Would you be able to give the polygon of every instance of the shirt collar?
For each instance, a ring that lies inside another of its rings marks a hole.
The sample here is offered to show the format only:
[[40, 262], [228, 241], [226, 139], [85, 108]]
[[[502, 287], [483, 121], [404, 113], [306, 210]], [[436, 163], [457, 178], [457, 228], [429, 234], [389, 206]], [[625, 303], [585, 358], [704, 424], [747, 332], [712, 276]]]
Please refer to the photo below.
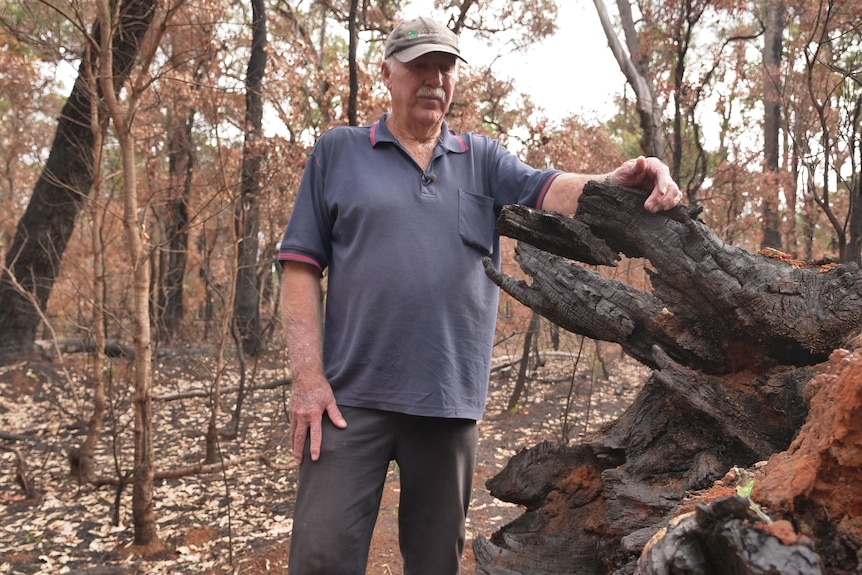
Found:
[[[467, 142], [463, 137], [450, 130], [446, 121], [444, 120], [441, 127], [442, 138], [440, 143], [446, 150], [457, 153], [463, 153], [467, 151]], [[370, 142], [373, 147], [380, 143], [385, 142], [396, 143], [395, 137], [391, 134], [385, 121], [388, 115], [388, 112], [382, 115], [376, 123], [372, 124], [370, 131]]]

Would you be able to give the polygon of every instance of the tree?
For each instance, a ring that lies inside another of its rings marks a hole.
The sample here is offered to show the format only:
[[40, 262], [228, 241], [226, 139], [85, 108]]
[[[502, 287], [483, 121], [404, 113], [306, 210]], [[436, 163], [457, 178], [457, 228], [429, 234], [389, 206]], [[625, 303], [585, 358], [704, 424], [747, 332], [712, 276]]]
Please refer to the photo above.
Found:
[[262, 124], [263, 115], [262, 86], [266, 65], [266, 13], [263, 0], [252, 0], [252, 43], [245, 83], [246, 90], [245, 135], [241, 174], [241, 193], [235, 209], [235, 232], [237, 236], [237, 256], [236, 287], [234, 301], [234, 323], [240, 340], [243, 353], [250, 355], [257, 355], [262, 348], [260, 321], [260, 284], [258, 262], [259, 246], [260, 194], [261, 167], [264, 147]]
[[862, 265], [862, 92], [857, 97], [850, 115], [850, 125], [852, 129], [849, 134], [848, 140], [850, 152], [851, 176], [849, 181], [851, 210], [849, 215], [850, 251], [848, 259]]
[[[19, 221], [14, 239], [6, 255], [5, 266], [0, 275], [0, 323], [5, 326], [0, 332], [0, 360], [10, 360], [29, 350], [34, 341], [41, 318], [36, 306], [45, 310], [65, 250], [84, 200], [90, 192], [93, 180], [94, 143], [90, 123], [91, 98], [100, 96], [91, 94], [89, 74], [96, 65], [95, 60], [82, 60], [74, 86], [59, 119], [53, 145], [42, 173], [35, 187], [26, 211]], [[115, 33], [112, 57], [116, 74], [113, 80], [114, 91], [118, 91], [132, 70], [141, 42], [153, 19], [156, 4], [154, 0], [124, 0], [119, 6], [120, 21]], [[93, 37], [101, 36], [98, 24]]]
[[839, 2], [803, 4], [799, 13], [800, 33], [793, 46], [793, 53], [801, 69], [798, 81], [792, 85], [797, 125], [793, 132], [794, 155], [800, 160], [798, 170], [802, 188], [825, 216], [840, 260], [847, 261], [858, 253], [858, 246], [849, 247], [848, 228], [850, 215], [859, 208], [850, 204], [853, 199], [851, 183], [859, 168], [850, 157], [856, 145], [853, 141], [858, 138], [856, 104], [860, 94], [858, 74], [851, 72], [858, 64], [860, 53], [857, 39], [861, 28], [857, 7]]
[[358, 84], [357, 63], [356, 58], [357, 54], [358, 32], [357, 28], [358, 4], [358, 0], [350, 0], [348, 20], [348, 36], [349, 40], [348, 57], [349, 83], [349, 93], [347, 109], [348, 124], [354, 126], [358, 125], [357, 118], [357, 99], [359, 87]]
[[604, 0], [593, 0], [610, 47], [622, 72], [635, 92], [638, 116], [640, 120], [642, 154], [662, 158], [664, 154], [664, 145], [661, 126], [662, 112], [656, 97], [656, 90], [652, 81], [653, 74], [649, 68], [649, 60], [647, 52], [641, 45], [635, 26], [631, 5], [627, 0], [618, 0], [617, 4], [626, 43], [626, 50], [618, 37], [608, 14]]
[[[574, 219], [524, 208], [506, 208], [499, 223], [500, 232], [521, 240], [518, 258], [531, 283], [513, 281], [486, 262], [487, 274], [506, 291], [567, 330], [618, 343], [631, 356], [654, 370], [629, 409], [616, 421], [574, 446], [541, 445], [520, 451], [488, 485], [495, 497], [525, 506], [525, 515], [502, 528], [490, 541], [480, 538], [473, 544], [482, 575], [544, 572], [593, 573], [775, 573], [759, 566], [781, 565], [781, 574], [855, 573], [860, 563], [841, 550], [859, 538], [858, 495], [849, 503], [840, 477], [858, 478], [859, 445], [848, 449], [847, 438], [859, 432], [856, 398], [862, 391], [862, 381], [855, 375], [842, 387], [832, 386], [834, 368], [823, 364], [838, 347], [852, 346], [862, 326], [862, 307], [857, 296], [862, 282], [857, 266], [797, 262], [780, 253], [770, 258], [724, 244], [697, 218], [699, 211], [680, 207], [665, 214], [648, 214], [642, 207], [642, 196], [593, 182], [586, 187]], [[748, 501], [715, 499], [733, 492], [733, 482], [766, 458], [777, 477], [762, 476], [772, 489], [762, 495], [782, 518], [793, 518], [797, 530], [814, 540], [810, 544], [787, 536], [779, 544], [768, 528], [757, 526]], [[612, 266], [621, 255], [646, 258], [653, 267], [650, 292], [607, 279], [577, 263]], [[677, 522], [686, 520], [687, 500], [715, 486], [716, 495], [701, 497], [696, 518], [675, 532]], [[797, 435], [809, 414], [806, 402], [824, 386], [831, 389], [806, 425], [808, 433]], [[827, 414], [841, 395], [848, 406], [834, 421]], [[805, 387], [816, 374], [828, 374], [813, 389]], [[734, 468], [742, 470], [718, 488], [717, 484]], [[791, 447], [800, 460], [791, 462], [792, 452], [770, 457]], [[859, 370], [860, 355], [851, 371]]]
[[[0, 74], [4, 79], [0, 88], [0, 140], [3, 144], [0, 159], [0, 213], [0, 253], [5, 255], [20, 211], [17, 207], [26, 200], [38, 175], [39, 164], [32, 159], [36, 152], [49, 148], [56, 128], [54, 116], [58, 113], [64, 99], [60, 94], [60, 88], [54, 77], [42, 73], [45, 68], [56, 64], [55, 54], [40, 47], [52, 41], [66, 41], [70, 25], [57, 17], [34, 15], [32, 27], [24, 24], [25, 7], [7, 2], [0, 17]], [[54, 32], [39, 43], [32, 39], [37, 30]], [[54, 38], [59, 31], [63, 36]]]
[[715, 68], [706, 71], [698, 84], [691, 82], [687, 76], [692, 59], [691, 52], [696, 46], [695, 38], [700, 23], [710, 8], [711, 3], [695, 0], [671, 3], [666, 8], [671, 12], [666, 18], [659, 14], [655, 20], [670, 20], [670, 46], [662, 51], [671, 54], [671, 72], [673, 111], [671, 142], [671, 172], [691, 204], [698, 203], [698, 193], [706, 178], [709, 156], [704, 148], [702, 127], [698, 121], [698, 109]]
[[778, 176], [779, 172], [779, 140], [781, 121], [781, 101], [782, 83], [781, 78], [782, 36], [784, 29], [784, 17], [785, 9], [783, 0], [766, 0], [765, 6], [763, 60], [764, 149], [764, 181], [762, 215], [763, 236], [762, 247], [782, 249], [781, 234], [779, 227], [779, 193], [781, 180]]
[[201, 80], [213, 55], [208, 44], [213, 35], [212, 27], [195, 20], [195, 13], [190, 7], [180, 5], [174, 12], [174, 18], [183, 24], [169, 27], [165, 33], [169, 75], [164, 73], [161, 79], [166, 86], [160, 88], [170, 95], [165, 99], [164, 132], [166, 136], [168, 171], [164, 209], [154, 202], [153, 216], [156, 221], [157, 238], [164, 246], [158, 251], [159, 257], [154, 263], [157, 298], [154, 312], [160, 342], [169, 343], [174, 339], [186, 312], [186, 277], [189, 254], [190, 227], [193, 221], [191, 210], [192, 194], [196, 169], [195, 134], [193, 129], [200, 109]]
[[136, 158], [131, 130], [135, 95], [133, 91], [125, 106], [121, 106], [116, 93], [112, 43], [114, 31], [120, 24], [119, 11], [112, 12], [107, 0], [98, 0], [99, 28], [98, 45], [92, 49], [98, 53], [99, 86], [118, 141], [122, 162], [123, 190], [123, 220], [133, 283], [133, 303], [135, 366], [134, 381], [135, 437], [133, 477], [133, 520], [135, 531], [135, 544], [152, 552], [159, 552], [163, 549], [157, 533], [153, 502], [154, 454], [152, 421], [152, 350], [149, 309], [150, 276], [144, 229], [139, 215]]

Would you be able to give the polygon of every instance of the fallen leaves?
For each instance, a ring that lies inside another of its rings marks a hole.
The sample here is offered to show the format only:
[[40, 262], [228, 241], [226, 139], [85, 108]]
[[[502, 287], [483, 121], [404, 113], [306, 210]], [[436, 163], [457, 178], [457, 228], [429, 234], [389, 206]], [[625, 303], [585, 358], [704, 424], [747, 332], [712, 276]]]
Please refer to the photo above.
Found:
[[[155, 407], [154, 439], [160, 472], [169, 478], [154, 482], [154, 502], [159, 535], [174, 550], [169, 560], [147, 562], [146, 573], [197, 573], [213, 568], [227, 557], [265, 541], [275, 541], [290, 534], [295, 475], [282, 448], [287, 422], [281, 388], [256, 391], [248, 402], [239, 440], [220, 444], [222, 462], [211, 466], [202, 466], [204, 432], [208, 415], [208, 402], [202, 399], [158, 403]], [[0, 427], [28, 439], [15, 442], [27, 461], [32, 481], [42, 495], [36, 502], [25, 502], [14, 480], [15, 456], [9, 452], [0, 453], [3, 524], [0, 539], [0, 572], [11, 574], [59, 574], [107, 563], [117, 564], [116, 552], [132, 544], [130, 485], [117, 500], [116, 487], [105, 486], [97, 489], [68, 481], [67, 451], [80, 443], [87, 415], [85, 368], [67, 370], [74, 376], [65, 378], [60, 369], [19, 365], [0, 374]], [[98, 475], [117, 478], [115, 469], [130, 470], [132, 453], [132, 421], [128, 392], [119, 388], [115, 379], [111, 412], [95, 463]], [[201, 371], [180, 363], [161, 367], [157, 393], [170, 393], [199, 384], [188, 376]], [[275, 367], [275, 373], [258, 371], [261, 379], [284, 378], [283, 368]], [[287, 469], [274, 469], [261, 462], [261, 452]], [[121, 563], [131, 566], [136, 560], [130, 557]], [[206, 531], [210, 537], [194, 537]], [[123, 366], [113, 366], [119, 373]]]
[[[127, 574], [233, 573], [240, 558], [289, 539], [297, 473], [287, 447], [287, 420], [285, 412], [290, 387], [264, 384], [287, 379], [282, 357], [271, 358], [256, 368], [254, 382], [267, 388], [254, 390], [246, 405], [237, 439], [220, 441], [221, 463], [207, 467], [202, 466], [209, 400], [197, 396], [196, 391], [207, 387], [208, 367], [204, 358], [167, 359], [158, 367], [154, 394], [163, 399], [154, 404], [154, 440], [161, 479], [154, 483], [154, 502], [159, 536], [172, 550], [167, 558], [142, 562], [121, 552], [132, 547], [134, 533], [131, 524], [131, 488], [128, 484], [118, 499], [115, 486], [78, 485], [68, 479], [67, 452], [83, 440], [89, 411], [88, 366], [85, 358], [63, 368], [53, 364], [22, 364], [0, 370], [0, 441], [15, 446], [26, 460], [31, 482], [40, 495], [37, 500], [26, 500], [15, 478], [16, 455], [9, 451], [0, 451], [0, 572], [9, 575], [61, 574], [110, 565]], [[480, 423], [480, 444], [474, 495], [468, 521], [468, 537], [487, 535], [522, 513], [520, 507], [492, 498], [483, 483], [499, 471], [518, 449], [546, 440], [559, 440], [564, 421], [580, 430], [592, 430], [619, 414], [633, 396], [642, 373], [619, 368], [613, 378], [592, 390], [583, 374], [571, 381], [572, 358], [554, 357], [535, 370], [515, 414], [505, 409], [514, 381], [503, 371], [493, 378], [486, 419]], [[126, 366], [117, 361], [108, 367], [111, 381], [111, 404], [96, 459], [96, 474], [111, 478], [131, 470], [133, 424]], [[397, 515], [381, 514], [379, 528], [397, 530]], [[383, 557], [391, 574], [401, 571], [390, 555]], [[243, 574], [265, 573], [264, 566], [277, 560], [266, 558], [258, 571], [242, 570]], [[228, 373], [224, 380], [235, 389], [238, 377]], [[235, 396], [229, 394], [222, 403], [232, 406]], [[232, 414], [224, 413], [222, 425], [228, 425]], [[571, 414], [562, 416], [567, 404]], [[398, 489], [393, 477], [390, 488]]]

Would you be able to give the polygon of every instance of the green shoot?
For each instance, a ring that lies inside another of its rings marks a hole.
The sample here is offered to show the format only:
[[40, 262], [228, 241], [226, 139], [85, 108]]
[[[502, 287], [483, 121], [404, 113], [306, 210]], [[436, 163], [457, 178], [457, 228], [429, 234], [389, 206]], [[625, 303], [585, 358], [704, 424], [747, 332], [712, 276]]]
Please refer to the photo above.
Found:
[[751, 499], [750, 497], [754, 487], [754, 481], [750, 476], [747, 471], [734, 466], [734, 470], [738, 478], [742, 479], [742, 484], [737, 485], [737, 495], [748, 501], [749, 507], [763, 522], [768, 524], [772, 522], [771, 518], [766, 515], [758, 504]]

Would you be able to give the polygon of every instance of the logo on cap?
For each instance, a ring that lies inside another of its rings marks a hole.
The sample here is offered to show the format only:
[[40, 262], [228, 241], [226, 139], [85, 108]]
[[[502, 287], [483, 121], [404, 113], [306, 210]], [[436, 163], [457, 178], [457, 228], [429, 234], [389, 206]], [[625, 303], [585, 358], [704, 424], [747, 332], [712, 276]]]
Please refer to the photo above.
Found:
[[460, 54], [457, 35], [442, 24], [429, 18], [420, 17], [414, 19], [401, 22], [392, 32], [386, 43], [384, 57], [393, 56], [403, 62], [408, 62], [430, 52], [442, 52], [451, 54], [462, 60], [465, 60]]

